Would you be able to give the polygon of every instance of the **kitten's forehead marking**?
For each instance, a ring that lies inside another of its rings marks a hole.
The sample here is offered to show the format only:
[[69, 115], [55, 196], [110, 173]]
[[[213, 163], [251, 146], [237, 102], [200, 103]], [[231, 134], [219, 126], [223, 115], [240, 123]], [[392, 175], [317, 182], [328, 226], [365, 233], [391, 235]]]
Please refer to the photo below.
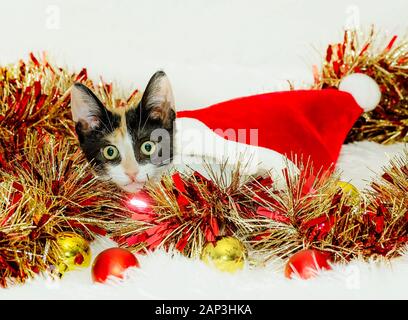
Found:
[[115, 110], [114, 113], [120, 117], [120, 121], [119, 125], [112, 133], [107, 136], [108, 141], [109, 141], [113, 144], [115, 144], [119, 142], [123, 139], [124, 139], [127, 133], [126, 123], [125, 114], [124, 112], [120, 112]]
[[121, 157], [121, 164], [125, 172], [134, 172], [138, 171], [138, 165], [133, 148], [133, 143], [132, 138], [127, 128], [126, 121], [125, 110], [118, 111], [120, 110], [114, 112], [120, 116], [120, 123], [119, 127], [114, 130], [111, 134], [107, 136], [107, 140], [113, 145], [117, 147], [120, 153]]

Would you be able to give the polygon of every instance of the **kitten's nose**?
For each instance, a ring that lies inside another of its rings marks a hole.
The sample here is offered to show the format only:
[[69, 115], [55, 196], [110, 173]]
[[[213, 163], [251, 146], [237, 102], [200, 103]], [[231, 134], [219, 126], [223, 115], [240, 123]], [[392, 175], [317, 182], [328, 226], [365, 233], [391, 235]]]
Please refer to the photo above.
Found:
[[132, 172], [125, 172], [125, 173], [129, 178], [132, 182], [136, 182], [137, 180], [137, 176], [138, 172], [136, 171]]

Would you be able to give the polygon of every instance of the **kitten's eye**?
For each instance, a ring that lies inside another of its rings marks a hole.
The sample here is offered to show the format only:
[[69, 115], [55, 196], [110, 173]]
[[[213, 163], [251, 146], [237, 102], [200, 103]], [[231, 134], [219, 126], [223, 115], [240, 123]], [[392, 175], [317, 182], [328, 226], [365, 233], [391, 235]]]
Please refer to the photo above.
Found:
[[141, 151], [143, 154], [148, 156], [153, 154], [155, 152], [156, 148], [156, 146], [154, 142], [150, 141], [145, 141], [141, 146]]
[[108, 160], [112, 160], [116, 159], [119, 155], [119, 153], [118, 149], [114, 146], [111, 145], [106, 147], [103, 150], [103, 156]]

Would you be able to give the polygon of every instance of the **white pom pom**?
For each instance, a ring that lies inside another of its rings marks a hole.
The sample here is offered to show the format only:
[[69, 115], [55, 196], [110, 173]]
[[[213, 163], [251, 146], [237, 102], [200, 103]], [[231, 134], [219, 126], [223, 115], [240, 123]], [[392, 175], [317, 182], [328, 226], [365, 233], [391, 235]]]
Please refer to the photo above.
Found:
[[366, 112], [372, 110], [379, 104], [381, 97], [381, 92], [379, 87], [375, 80], [368, 76], [364, 74], [360, 73], [354, 73], [343, 78], [340, 83], [339, 90], [347, 92], [351, 94], [355, 99], [362, 109]]

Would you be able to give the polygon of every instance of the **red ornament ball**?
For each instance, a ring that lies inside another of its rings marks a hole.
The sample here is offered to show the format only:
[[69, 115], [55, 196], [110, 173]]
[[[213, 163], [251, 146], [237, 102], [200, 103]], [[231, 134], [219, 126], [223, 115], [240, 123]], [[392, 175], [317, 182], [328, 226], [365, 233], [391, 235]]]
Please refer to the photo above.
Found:
[[290, 278], [294, 275], [296, 275], [303, 279], [308, 279], [316, 275], [316, 272], [320, 270], [330, 270], [331, 266], [329, 265], [329, 261], [331, 261], [331, 256], [329, 253], [316, 250], [312, 249], [306, 249], [298, 252], [291, 256], [288, 261], [285, 268], [285, 277]]
[[115, 276], [123, 279], [123, 273], [127, 268], [132, 267], [139, 267], [138, 261], [134, 255], [129, 251], [125, 249], [121, 248], [111, 248], [103, 251], [96, 257], [93, 263], [92, 270], [92, 277], [94, 282], [105, 282], [108, 276]]

